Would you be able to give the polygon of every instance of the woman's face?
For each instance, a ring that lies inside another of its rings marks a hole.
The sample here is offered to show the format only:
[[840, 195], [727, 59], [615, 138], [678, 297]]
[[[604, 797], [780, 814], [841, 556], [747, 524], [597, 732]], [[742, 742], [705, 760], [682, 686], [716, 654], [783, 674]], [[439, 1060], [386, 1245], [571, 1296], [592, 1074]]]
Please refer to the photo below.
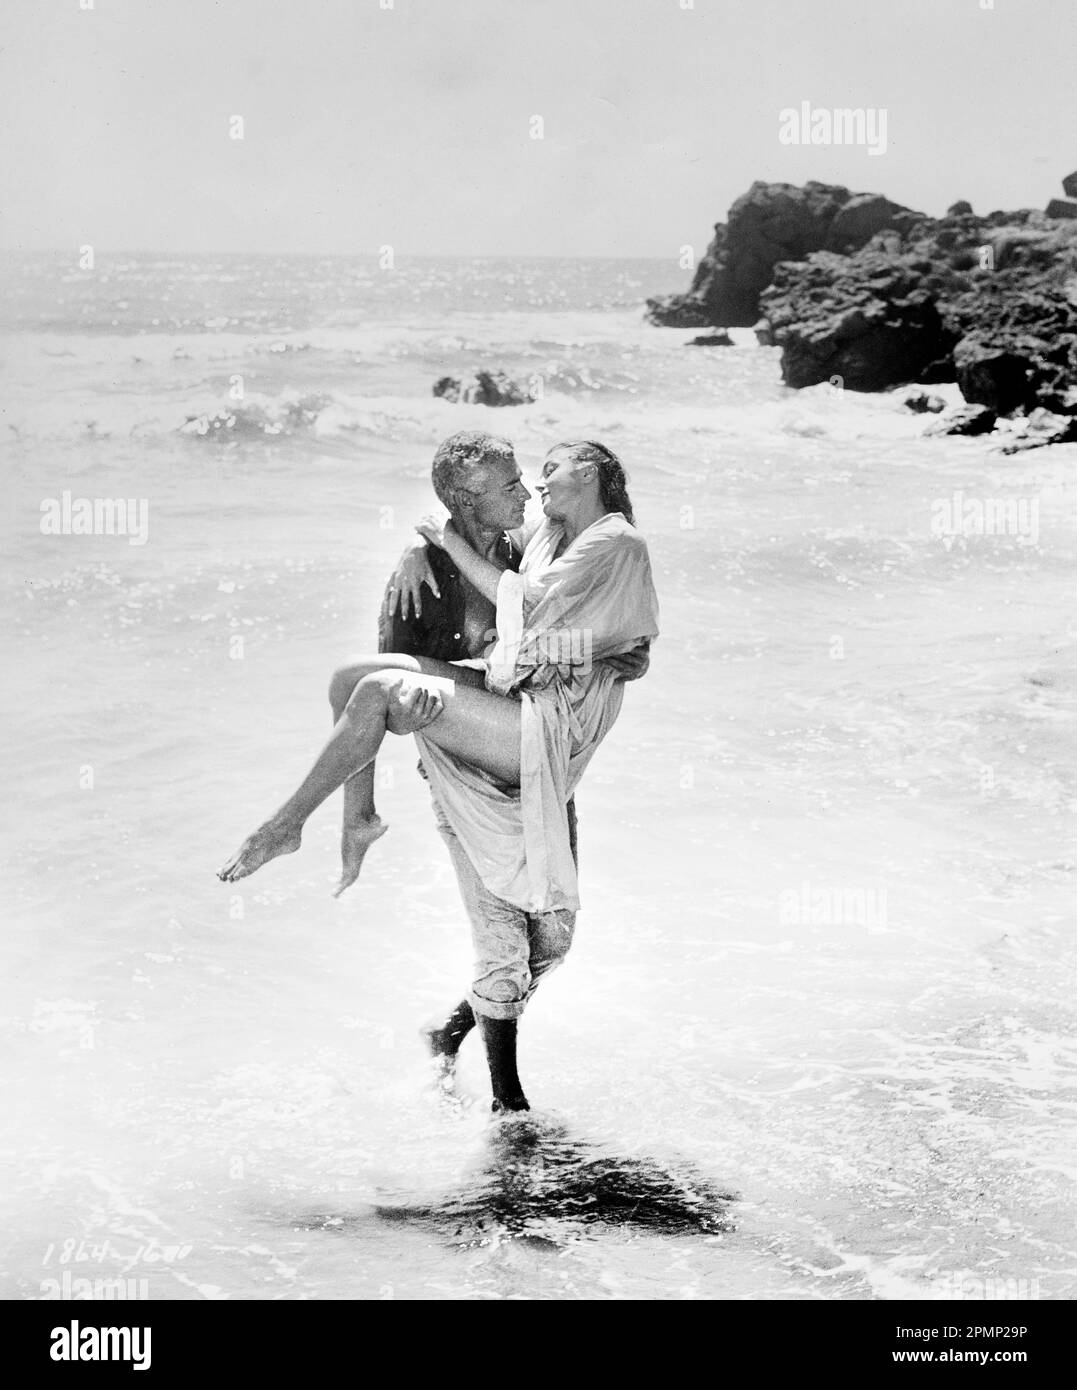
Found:
[[580, 465], [570, 451], [553, 449], [547, 456], [536, 489], [541, 501], [544, 514], [551, 520], [560, 520], [570, 515], [583, 494], [594, 469], [594, 465]]

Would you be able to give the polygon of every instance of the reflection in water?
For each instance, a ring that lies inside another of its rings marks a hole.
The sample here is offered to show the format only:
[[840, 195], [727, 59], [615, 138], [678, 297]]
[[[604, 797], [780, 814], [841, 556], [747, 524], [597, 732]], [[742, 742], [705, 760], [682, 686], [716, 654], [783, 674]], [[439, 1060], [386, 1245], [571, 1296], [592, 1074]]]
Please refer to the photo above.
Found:
[[484, 1137], [482, 1158], [473, 1173], [455, 1190], [431, 1200], [390, 1202], [374, 1206], [375, 1213], [382, 1221], [419, 1224], [468, 1243], [499, 1237], [551, 1237], [550, 1223], [621, 1225], [665, 1234], [716, 1233], [734, 1229], [726, 1210], [736, 1195], [718, 1191], [682, 1164], [670, 1169], [649, 1158], [611, 1155], [592, 1143], [572, 1136], [561, 1123], [528, 1115], [493, 1124]]

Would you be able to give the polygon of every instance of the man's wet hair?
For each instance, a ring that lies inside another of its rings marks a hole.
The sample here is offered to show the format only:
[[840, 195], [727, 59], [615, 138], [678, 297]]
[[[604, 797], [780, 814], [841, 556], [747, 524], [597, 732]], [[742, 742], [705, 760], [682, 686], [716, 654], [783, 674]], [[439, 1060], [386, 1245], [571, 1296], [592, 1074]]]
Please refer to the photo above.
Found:
[[459, 431], [442, 442], [435, 454], [432, 467], [432, 482], [436, 495], [451, 514], [458, 515], [464, 498], [482, 492], [490, 466], [502, 463], [516, 464], [513, 444], [506, 438], [475, 430]]

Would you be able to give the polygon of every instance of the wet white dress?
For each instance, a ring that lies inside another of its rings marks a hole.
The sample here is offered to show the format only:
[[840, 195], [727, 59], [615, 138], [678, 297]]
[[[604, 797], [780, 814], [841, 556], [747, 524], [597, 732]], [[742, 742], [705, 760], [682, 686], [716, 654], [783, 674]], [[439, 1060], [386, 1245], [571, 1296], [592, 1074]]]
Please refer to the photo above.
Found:
[[497, 591], [497, 640], [484, 656], [487, 689], [521, 701], [521, 785], [519, 790], [502, 784], [416, 734], [433, 791], [483, 883], [495, 895], [531, 913], [574, 911], [579, 907], [576, 872], [570, 848], [566, 805], [592, 756], [619, 714], [625, 685], [602, 659], [626, 652], [658, 633], [658, 607], [645, 540], [621, 513], [609, 513], [579, 535], [557, 559], [553, 558], [564, 534], [561, 525], [545, 520], [528, 544], [518, 573], [504, 572]]

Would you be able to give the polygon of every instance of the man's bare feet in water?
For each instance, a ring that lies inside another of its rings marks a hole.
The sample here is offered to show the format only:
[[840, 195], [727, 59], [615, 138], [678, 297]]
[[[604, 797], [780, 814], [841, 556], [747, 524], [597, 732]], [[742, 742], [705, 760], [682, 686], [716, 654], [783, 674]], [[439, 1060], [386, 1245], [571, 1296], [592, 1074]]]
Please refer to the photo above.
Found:
[[218, 872], [218, 878], [226, 882], [239, 880], [251, 874], [273, 858], [298, 851], [301, 843], [301, 828], [296, 828], [290, 823], [271, 821], [264, 824], [246, 839], [238, 851]]
[[376, 814], [368, 819], [360, 819], [347, 826], [342, 832], [341, 846], [342, 862], [342, 874], [333, 896], [338, 897], [358, 878], [365, 855], [370, 846], [387, 831], [388, 827]]

